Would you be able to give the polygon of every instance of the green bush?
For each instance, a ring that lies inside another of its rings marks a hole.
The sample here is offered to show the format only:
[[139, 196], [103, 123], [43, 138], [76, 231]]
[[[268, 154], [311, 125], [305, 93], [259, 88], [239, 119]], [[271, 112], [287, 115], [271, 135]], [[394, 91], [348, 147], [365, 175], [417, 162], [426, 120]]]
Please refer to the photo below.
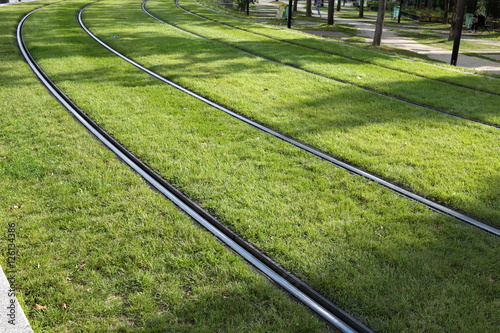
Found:
[[423, 8], [405, 7], [404, 10], [405, 12], [415, 14], [423, 18], [428, 17], [443, 17], [444, 13], [442, 9], [440, 8], [433, 9], [431, 8]]
[[[399, 2], [397, 1], [388, 1], [386, 5], [386, 10], [388, 10], [392, 11], [394, 7], [399, 5]], [[371, 8], [373, 7], [378, 8], [379, 4], [379, 1], [368, 1], [366, 5], [366, 8]]]

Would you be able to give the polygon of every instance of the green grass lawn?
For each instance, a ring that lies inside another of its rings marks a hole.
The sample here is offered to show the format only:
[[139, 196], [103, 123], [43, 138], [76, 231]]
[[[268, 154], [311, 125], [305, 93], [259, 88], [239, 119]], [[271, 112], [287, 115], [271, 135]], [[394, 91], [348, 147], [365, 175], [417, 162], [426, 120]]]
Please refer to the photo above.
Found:
[[[495, 269], [496, 239], [397, 196], [372, 183], [348, 174], [240, 123], [195, 101], [136, 70], [97, 47], [76, 25], [74, 12], [83, 2], [45, 9], [31, 17], [26, 26], [29, 46], [44, 68], [68, 94], [92, 116], [135, 153], [228, 224], [291, 270], [377, 329], [395, 331], [422, 329], [431, 331], [443, 326], [457, 328], [467, 324], [458, 318], [466, 316], [477, 326], [488, 328], [485, 318], [492, 316]], [[88, 9], [84, 16], [91, 27], [134, 55], [132, 45], [137, 45], [147, 55], [138, 59], [144, 63], [158, 57], [175, 67], [184, 67], [184, 72], [174, 75], [176, 79], [196, 75], [185, 67], [186, 62], [198, 67], [197, 80], [203, 82], [203, 76], [219, 77], [222, 91], [228, 89], [228, 83], [239, 84], [243, 80], [236, 75], [232, 78], [225, 73], [227, 69], [236, 68], [249, 78], [254, 75], [251, 58], [233, 55], [229, 58], [219, 56], [228, 52], [225, 47], [193, 43], [194, 38], [152, 20], [140, 11], [139, 2], [116, 6], [116, 2], [104, 2]], [[262, 74], [279, 76], [279, 69], [259, 60]], [[478, 317], [469, 307], [478, 303], [484, 313]], [[437, 313], [454, 317], [448, 324], [438, 318]], [[148, 36], [147, 44], [138, 44], [137, 36]], [[429, 298], [439, 297], [431, 304], [427, 303]], [[273, 92], [272, 80], [270, 85], [267, 91]], [[189, 49], [189, 55], [179, 45]], [[77, 71], [73, 72], [74, 64], [78, 64]]]
[[[452, 50], [454, 41], [448, 41], [446, 37], [441, 36], [433, 35], [422, 33], [414, 33], [406, 31], [402, 31], [401, 36], [410, 38], [420, 43]], [[500, 50], [500, 46], [491, 45], [469, 42], [465, 41], [461, 41], [460, 46], [461, 49], [489, 49]]]
[[[405, 75], [400, 71], [406, 71], [436, 80], [448, 81], [468, 87], [498, 94], [500, 83], [496, 80], [460, 75], [456, 77], [449, 76], [450, 71], [428, 64], [399, 59], [378, 53], [367, 52], [363, 49], [347, 46], [337, 43], [327, 43], [323, 40], [309, 37], [286, 29], [274, 29], [224, 16], [198, 6], [191, 1], [182, 1], [181, 5], [186, 8], [209, 18], [246, 31], [248, 32], [236, 31], [225, 26], [219, 26], [195, 24], [189, 28], [199, 32], [210, 29], [210, 37], [214, 36], [222, 41], [234, 43], [242, 48], [255, 46], [252, 50], [285, 61], [289, 61], [289, 57], [308, 57], [311, 66], [317, 62], [342, 63], [342, 71], [337, 70], [324, 73], [349, 81], [358, 76], [353, 74], [349, 75], [349, 65], [353, 66], [357, 72], [366, 73], [371, 76], [386, 78], [390, 81], [390, 77], [396, 75], [400, 81], [418, 82], [421, 78], [414, 75]], [[157, 5], [154, 0], [147, 4], [152, 8], [156, 8], [159, 14], [168, 7], [168, 12], [163, 13], [171, 22], [182, 24], [202, 22], [200, 19], [178, 10], [174, 5], [168, 2]], [[432, 90], [413, 86], [412, 93], [410, 97], [422, 102], [432, 99], [436, 89]], [[273, 46], [273, 50], [267, 53], [261, 44], [269, 44]], [[453, 104], [455, 94], [444, 98], [448, 104]], [[398, 86], [392, 85], [391, 94], [398, 94]], [[397, 74], [382, 67], [397, 68]], [[285, 49], [288, 51], [284, 57], [279, 49]], [[369, 63], [361, 67], [359, 67], [360, 61]], [[284, 43], [276, 43], [273, 39], [280, 39]], [[380, 84], [373, 83], [375, 88], [380, 89]], [[360, 84], [371, 86], [366, 82], [356, 82]], [[289, 45], [291, 43], [300, 45]]]
[[[449, 204], [492, 223], [500, 220], [498, 189], [489, 186], [496, 173], [494, 165], [499, 161], [499, 130], [478, 125], [361, 90], [350, 85], [343, 84], [261, 59], [245, 55], [238, 51], [185, 33], [169, 38], [167, 31], [177, 31], [157, 21], [159, 38], [155, 39], [153, 32], [137, 32], [134, 25], [130, 25], [128, 37], [114, 38], [116, 32], [101, 33], [103, 38], [142, 63], [186, 86], [242, 113], [354, 163], [423, 194]], [[288, 47], [270, 41], [250, 42], [246, 32], [236, 31], [233, 37], [231, 27], [212, 28], [213, 24], [180, 12], [166, 3], [157, 10], [165, 17], [205, 35], [219, 36], [219, 39], [231, 39], [231, 43], [267, 55], [273, 52], [305, 67], [312, 66], [320, 71], [339, 72], [348, 70], [350, 63], [339, 58], [331, 62], [315, 61], [314, 52], [305, 50], [297, 56], [285, 53]], [[457, 113], [474, 111], [478, 118], [481, 114], [491, 120], [499, 118], [498, 111], [494, 106], [500, 97], [467, 91], [456, 87], [455, 102]], [[356, 67], [352, 65], [353, 73], [358, 81], [369, 81], [373, 78], [386, 86], [406, 86], [407, 94], [426, 86], [438, 99], [440, 83], [408, 76], [384, 78], [362, 68], [355, 72]], [[185, 55], [177, 55], [175, 48], [187, 47], [204, 52], [189, 52]], [[491, 102], [487, 110], [481, 110], [474, 105], [482, 99]], [[448, 96], [453, 87], [443, 86]], [[446, 140], [436, 140], [436, 135]], [[462, 163], [465, 159], [474, 163]], [[144, 50], [151, 50], [148, 56]]]
[[[319, 332], [326, 331], [326, 326], [259, 275], [176, 209], [173, 205], [151, 189], [79, 125], [71, 117], [40, 84], [20, 57], [14, 39], [15, 25], [23, 13], [47, 2], [35, 2], [30, 4], [0, 7], [0, 74], [0, 111], [2, 115], [2, 128], [0, 136], [0, 181], [2, 185], [0, 218], [3, 236], [7, 234], [8, 223], [16, 223], [16, 245], [19, 250], [16, 263], [16, 287], [18, 296], [35, 332], [299, 332], [304, 329]], [[74, 7], [56, 5], [53, 9], [74, 19]], [[2, 235], [2, 264], [4, 269], [7, 246]], [[36, 309], [36, 304], [46, 306], [44, 310]]]
[[[445, 73], [450, 71], [444, 71], [439, 67], [448, 67], [457, 70], [465, 70], [459, 68], [441, 63], [437, 66], [433, 64], [409, 61], [398, 57], [396, 51], [396, 57], [378, 52], [366, 52], [366, 48], [353, 47], [340, 43], [324, 43], [324, 40], [318, 40], [310, 37], [304, 38], [299, 34], [290, 34], [289, 30], [284, 28], [280, 29], [268, 29], [259, 24], [256, 24], [238, 19], [220, 15], [208, 9], [205, 9], [194, 4], [189, 1], [180, 1], [181, 5], [198, 13], [220, 22], [270, 37], [283, 40], [285, 42], [302, 45], [343, 57], [354, 59], [384, 67], [391, 68], [404, 72], [415, 73], [421, 76], [433, 79], [470, 87], [476, 89], [485, 89], [493, 93], [498, 93], [500, 88], [497, 80], [485, 79], [481, 77], [467, 76], [469, 77], [449, 75]], [[169, 5], [168, 1], [165, 5]]]
[[298, 27], [298, 29], [302, 30], [319, 31], [340, 32], [347, 35], [348, 36], [355, 36], [355, 31], [356, 29], [350, 26], [346, 25], [328, 25], [324, 23], [318, 23], [320, 24], [310, 26], [308, 25], [303, 25]]
[[[38, 11], [26, 23], [27, 44], [45, 71], [85, 111], [129, 149], [217, 217], [325, 295], [378, 331], [391, 332], [496, 331], [499, 325], [490, 320], [498, 317], [499, 244], [496, 238], [401, 197], [373, 183], [350, 174], [256, 130], [152, 78], [102, 49], [79, 28], [74, 15], [86, 1], [67, 1]], [[19, 221], [19, 242], [23, 250], [19, 257], [19, 290], [33, 325], [40, 331], [140, 331], [211, 332], [215, 331], [288, 332], [321, 331], [324, 326], [253, 272], [149, 188], [78, 126], [36, 81], [16, 53], [11, 31], [21, 12], [34, 5], [0, 10], [4, 27], [0, 41], [8, 51], [8, 61], [2, 62], [2, 97], [18, 95], [19, 99], [3, 98], [0, 105], [9, 126], [2, 137], [1, 177], [4, 182], [2, 219]], [[446, 193], [465, 187], [463, 173], [476, 175], [477, 186], [453, 194], [459, 203], [478, 214], [496, 217], [494, 179], [479, 177], [486, 170], [497, 177], [498, 131], [396, 103], [365, 96], [362, 90], [243, 54], [228, 47], [203, 40], [160, 23], [142, 12], [139, 1], [102, 1], [85, 10], [84, 20], [98, 36], [148, 67], [257, 119], [320, 146], [330, 147], [346, 159], [366, 159], [366, 165], [411, 180], [422, 178], [421, 189]], [[155, 13], [163, 14], [161, 7], [200, 31], [214, 31], [213, 24], [192, 21], [164, 3], [155, 2]], [[448, 170], [449, 188], [440, 188], [439, 159]], [[418, 171], [429, 159], [437, 170]], [[244, 299], [254, 304], [251, 310], [242, 309]], [[48, 305], [47, 311], [34, 310], [34, 304]], [[273, 43], [260, 43], [263, 49], [273, 47]], [[464, 77], [452, 72], [453, 80]]]

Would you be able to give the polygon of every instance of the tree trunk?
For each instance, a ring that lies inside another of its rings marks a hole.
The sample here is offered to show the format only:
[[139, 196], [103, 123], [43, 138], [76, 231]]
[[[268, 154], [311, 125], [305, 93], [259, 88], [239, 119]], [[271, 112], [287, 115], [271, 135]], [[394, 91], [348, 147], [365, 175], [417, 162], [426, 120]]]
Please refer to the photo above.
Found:
[[341, 0], [338, 0], [337, 7], [337, 11], [340, 12], [341, 10]]
[[400, 0], [399, 4], [400, 10], [399, 8], [398, 19], [398, 25], [401, 21], [401, 17], [402, 15], [403, 5], [404, 1], [402, 0]]
[[450, 64], [456, 66], [457, 62], [458, 55], [461, 36], [462, 28], [464, 21], [465, 10], [466, 0], [458, 0], [456, 5], [455, 16], [456, 17], [454, 29], [454, 41], [451, 60]]
[[365, 0], [361, 0], [360, 2], [359, 11], [359, 17], [362, 18], [364, 17], [364, 6]]
[[306, 17], [312, 17], [312, 0], [307, 0], [306, 3]]
[[333, 25], [334, 23], [334, 7], [335, 5], [334, 0], [329, 0], [328, 3], [328, 11], [327, 24], [329, 25]]
[[293, 11], [297, 11], [297, 8], [298, 0], [294, 0]]
[[457, 18], [456, 15], [456, 11], [458, 7], [455, 2], [455, 6], [452, 17], [451, 16], [450, 26], [450, 30], [449, 34], [448, 41], [453, 41], [454, 39], [456, 22]]
[[443, 16], [443, 20], [444, 24], [448, 24], [448, 20], [449, 4], [449, 0], [444, 0]]
[[375, 46], [380, 46], [381, 42], [383, 28], [386, 5], [386, 1], [388, 0], [379, 0], [376, 28], [372, 45]]

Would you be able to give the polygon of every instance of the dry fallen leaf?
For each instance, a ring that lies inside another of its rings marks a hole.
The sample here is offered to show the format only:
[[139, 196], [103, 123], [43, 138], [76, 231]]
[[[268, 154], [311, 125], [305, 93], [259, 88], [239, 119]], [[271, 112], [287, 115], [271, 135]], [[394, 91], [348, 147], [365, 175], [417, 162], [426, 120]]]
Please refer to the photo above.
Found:
[[36, 304], [35, 307], [35, 309], [39, 310], [43, 310], [47, 309], [47, 306], [39, 305], [41, 304]]
[[83, 260], [79, 262], [79, 266], [77, 270], [79, 270], [86, 266], [86, 264]]
[[66, 303], [62, 303], [61, 305], [63, 310], [67, 310], [67, 306]]

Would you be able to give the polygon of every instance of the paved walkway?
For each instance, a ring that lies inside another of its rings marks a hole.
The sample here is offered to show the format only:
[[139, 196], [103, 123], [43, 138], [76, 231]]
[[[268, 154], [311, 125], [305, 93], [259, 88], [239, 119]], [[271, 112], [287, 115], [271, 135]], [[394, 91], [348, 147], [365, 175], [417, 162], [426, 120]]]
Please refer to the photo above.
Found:
[[[5, 5], [17, 4], [18, 3], [24, 2], [37, 1], [35, 0], [9, 0], [9, 2], [4, 3], [0, 3], [0, 6]], [[1, 331], [0, 333], [2, 333]]]
[[[382, 38], [382, 44], [393, 47], [404, 49], [428, 56], [429, 58], [447, 63], [450, 63], [451, 59], [451, 50], [444, 49], [422, 44], [415, 41], [410, 38], [404, 37], [400, 37], [397, 33], [392, 31], [387, 28], [384, 28]], [[498, 74], [500, 74], [500, 63], [477, 57], [459, 54], [457, 61], [457, 65], [467, 68]], [[337, 16], [336, 21], [342, 24], [349, 24], [355, 26], [361, 35], [372, 40], [375, 32], [375, 25], [372, 23], [355, 21], [338, 17]], [[500, 42], [492, 41], [488, 41], [493, 44], [500, 46]], [[500, 50], [495, 51], [500, 55]]]
[[0, 333], [32, 333], [33, 331], [22, 309], [19, 304], [2, 268], [0, 266]]
[[[382, 45], [408, 50], [448, 64], [451, 62], [451, 50], [425, 45], [406, 37], [401, 37], [395, 32], [390, 29], [408, 30], [411, 31], [412, 27], [405, 26], [394, 28], [384, 27], [382, 38]], [[365, 12], [365, 17], [363, 21], [359, 21], [351, 18], [342, 18], [346, 13], [351, 15], [358, 12], [350, 9], [352, 1], [348, 1], [346, 6], [342, 12], [335, 12], [335, 22], [356, 27], [359, 35], [366, 38], [368, 43], [372, 42], [375, 30], [375, 18], [373, 14], [369, 14]], [[457, 59], [457, 65], [463, 67], [496, 74], [500, 74], [500, 63], [478, 57], [465, 55], [460, 53]], [[500, 47], [500, 41], [486, 41], [474, 39], [472, 34], [467, 31], [463, 31], [462, 41], [485, 44]], [[467, 49], [467, 53], [487, 53], [489, 58], [500, 59], [500, 49], [482, 50], [473, 50]], [[259, 4], [263, 9], [277, 3], [277, 1], [265, 0], [260, 0]], [[304, 3], [298, 3], [298, 11], [306, 12]], [[326, 20], [326, 7], [322, 7], [322, 18]], [[314, 7], [313, 9], [313, 17], [319, 17]], [[386, 14], [386, 20], [390, 20], [390, 16]], [[444, 34], [442, 38], [447, 38]], [[323, 34], [326, 32], [319, 32]]]

